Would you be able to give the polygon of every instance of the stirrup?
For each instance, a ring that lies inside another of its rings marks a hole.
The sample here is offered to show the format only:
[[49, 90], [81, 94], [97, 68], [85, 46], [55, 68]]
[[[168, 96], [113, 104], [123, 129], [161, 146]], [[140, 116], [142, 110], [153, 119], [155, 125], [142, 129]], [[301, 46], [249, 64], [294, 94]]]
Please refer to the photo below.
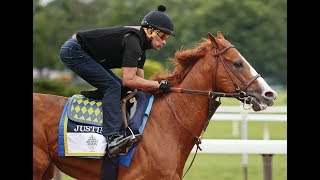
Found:
[[142, 135], [140, 134], [134, 134], [134, 133], [129, 126], [126, 130], [127, 134], [131, 134], [125, 137], [130, 139], [126, 140], [128, 141], [124, 141], [126, 142], [124, 146], [123, 144], [116, 149], [111, 152], [109, 151], [108, 153], [109, 157], [114, 157], [118, 155], [122, 155], [122, 156], [127, 154], [132, 148], [133, 147], [139, 143], [142, 139]]
[[123, 148], [122, 147], [121, 151], [117, 154], [122, 156], [125, 155], [135, 146], [142, 140], [142, 135], [140, 134], [135, 134], [137, 135], [133, 135], [135, 136], [131, 138], [130, 139], [127, 145]]
[[134, 134], [130, 127], [127, 127], [127, 131], [128, 129], [130, 133], [131, 133], [129, 142], [127, 144], [124, 149], [123, 147], [122, 150], [117, 154], [122, 155], [126, 155], [131, 149], [133, 147], [139, 143], [142, 139], [142, 135], [140, 134]]
[[134, 134], [130, 127], [127, 127], [124, 133], [124, 138], [125, 140], [120, 144], [112, 149], [107, 151], [107, 153], [110, 158], [119, 155], [123, 155], [127, 154], [130, 149], [141, 141], [142, 137], [142, 135], [140, 134]]
[[123, 143], [119, 145], [110, 150], [107, 151], [108, 156], [111, 158], [117, 156], [122, 149], [126, 147], [126, 146], [130, 140], [129, 137], [128, 139], [122, 142]]

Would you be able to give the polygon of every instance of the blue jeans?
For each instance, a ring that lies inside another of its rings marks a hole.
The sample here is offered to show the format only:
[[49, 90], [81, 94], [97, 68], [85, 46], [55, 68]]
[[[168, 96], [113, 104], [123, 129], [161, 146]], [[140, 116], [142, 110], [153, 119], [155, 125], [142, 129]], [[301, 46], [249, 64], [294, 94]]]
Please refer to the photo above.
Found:
[[83, 79], [103, 93], [104, 96], [102, 100], [103, 122], [103, 129], [102, 134], [106, 137], [107, 135], [120, 132], [123, 126], [121, 110], [120, 104], [121, 98], [121, 88], [122, 80], [115, 74], [109, 69], [105, 69], [92, 58], [89, 54], [84, 51], [80, 45], [77, 40], [71, 38], [65, 42], [62, 46], [60, 50], [60, 56], [61, 60], [66, 66]]

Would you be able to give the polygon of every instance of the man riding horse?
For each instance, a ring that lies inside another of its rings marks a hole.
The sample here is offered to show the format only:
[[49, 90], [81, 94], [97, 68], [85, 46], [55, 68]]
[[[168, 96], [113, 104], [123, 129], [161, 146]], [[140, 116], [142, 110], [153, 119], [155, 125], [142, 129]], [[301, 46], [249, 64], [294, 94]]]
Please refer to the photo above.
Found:
[[[171, 86], [169, 82], [165, 81], [157, 81], [144, 79], [144, 66], [146, 58], [146, 50], [151, 49], [158, 51], [164, 46], [169, 35], [173, 35], [174, 24], [169, 15], [165, 13], [166, 7], [160, 4], [157, 10], [147, 13], [142, 20], [141, 26], [137, 28], [133, 27], [120, 26], [94, 29], [78, 31], [62, 45], [60, 52], [60, 57], [63, 63], [74, 72], [90, 84], [97, 88], [96, 92], [102, 95], [103, 127], [102, 135], [106, 138], [107, 144], [106, 153], [111, 157], [117, 156], [125, 147], [138, 143], [131, 137], [142, 136], [136, 132], [132, 133], [123, 128], [122, 114], [120, 109], [121, 93], [121, 88], [137, 89], [147, 92], [167, 92]], [[122, 79], [110, 70], [114, 68], [122, 68]]]

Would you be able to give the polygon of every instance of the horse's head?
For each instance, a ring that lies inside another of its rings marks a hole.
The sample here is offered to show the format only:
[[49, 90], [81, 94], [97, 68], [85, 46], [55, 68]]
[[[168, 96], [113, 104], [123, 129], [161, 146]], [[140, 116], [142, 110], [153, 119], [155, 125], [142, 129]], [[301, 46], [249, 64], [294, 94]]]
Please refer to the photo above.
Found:
[[214, 37], [209, 31], [208, 36], [212, 44], [213, 55], [216, 60], [215, 79], [214, 86], [216, 90], [227, 93], [239, 92], [241, 94], [242, 92], [242, 97], [237, 97], [238, 99], [247, 104], [252, 104], [253, 111], [258, 111], [266, 109], [267, 106], [272, 106], [277, 96], [277, 93], [269, 87], [269, 86], [265, 81], [256, 71], [230, 42], [225, 39], [221, 32], [217, 32], [217, 37]]

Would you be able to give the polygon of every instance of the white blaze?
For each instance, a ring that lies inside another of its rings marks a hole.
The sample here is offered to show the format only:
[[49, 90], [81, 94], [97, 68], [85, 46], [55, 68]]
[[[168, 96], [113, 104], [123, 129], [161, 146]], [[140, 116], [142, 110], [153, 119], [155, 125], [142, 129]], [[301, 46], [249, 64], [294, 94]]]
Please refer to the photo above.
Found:
[[[262, 89], [262, 96], [264, 96], [265, 92], [270, 92], [270, 91], [274, 93], [275, 95], [277, 94], [265, 81], [262, 77], [258, 77], [260, 78], [257, 78], [258, 83]], [[242, 57], [242, 58], [247, 64], [250, 68], [250, 73], [253, 75], [251, 76], [256, 76], [258, 73], [256, 71], [244, 57], [238, 52], [239, 56]]]

